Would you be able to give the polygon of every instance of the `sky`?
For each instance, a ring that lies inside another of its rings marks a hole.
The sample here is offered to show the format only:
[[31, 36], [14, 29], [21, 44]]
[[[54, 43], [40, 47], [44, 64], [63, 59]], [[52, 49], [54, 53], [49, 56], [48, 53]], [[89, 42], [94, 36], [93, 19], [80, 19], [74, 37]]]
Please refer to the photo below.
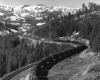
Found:
[[0, 5], [34, 5], [43, 4], [49, 7], [60, 6], [64, 6], [72, 8], [81, 8], [82, 3], [86, 3], [84, 4], [88, 5], [88, 2], [94, 2], [98, 4], [100, 4], [100, 0], [0, 0]]

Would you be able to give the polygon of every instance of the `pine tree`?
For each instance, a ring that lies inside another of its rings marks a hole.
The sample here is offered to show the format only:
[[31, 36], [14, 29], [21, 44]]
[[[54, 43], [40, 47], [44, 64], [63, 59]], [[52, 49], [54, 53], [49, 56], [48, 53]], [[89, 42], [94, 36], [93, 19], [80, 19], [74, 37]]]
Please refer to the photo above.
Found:
[[98, 35], [95, 37], [94, 38], [92, 42], [92, 47], [91, 48], [96, 52], [100, 52], [100, 35]]
[[92, 40], [95, 38], [99, 31], [100, 25], [100, 18], [97, 18], [94, 23], [95, 23], [93, 26], [92, 30], [90, 34], [90, 46], [92, 46]]

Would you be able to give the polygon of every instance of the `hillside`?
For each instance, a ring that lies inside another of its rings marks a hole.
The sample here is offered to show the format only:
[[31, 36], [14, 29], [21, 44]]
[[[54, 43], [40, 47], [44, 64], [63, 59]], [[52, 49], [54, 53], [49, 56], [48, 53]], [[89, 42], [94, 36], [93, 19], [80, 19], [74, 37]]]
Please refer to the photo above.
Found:
[[[71, 67], [75, 66], [76, 69], [77, 67], [76, 65], [81, 65], [80, 67], [77, 68], [82, 69], [87, 68], [81, 66], [84, 65], [90, 63], [87, 61], [91, 60], [89, 61], [93, 60], [93, 62], [91, 62], [91, 64], [95, 62], [99, 63], [100, 49], [100, 5], [94, 4], [96, 3], [91, 2], [87, 7], [84, 3], [82, 6], [82, 8], [77, 9], [65, 7], [66, 6], [50, 7], [52, 8], [42, 5], [38, 5], [32, 6], [28, 5], [12, 6], [1, 5], [0, 8], [0, 67], [0, 77], [4, 76], [4, 75], [13, 71], [29, 64], [37, 61], [42, 59], [43, 58], [57, 53], [62, 51], [66, 49], [66, 48], [69, 49], [73, 44], [71, 46], [69, 45], [64, 44], [65, 42], [70, 43], [70, 42], [74, 43], [77, 42], [85, 44], [87, 46], [88, 46], [87, 52], [84, 52], [82, 56], [81, 54], [81, 57], [89, 55], [87, 54], [88, 50], [91, 50], [89, 57], [83, 59], [82, 65], [80, 62], [78, 63], [76, 63], [70, 66]], [[52, 72], [55, 70], [58, 68], [60, 68], [58, 66], [62, 67], [64, 65], [60, 65], [64, 63], [65, 67], [67, 66], [66, 61], [65, 59], [65, 62], [59, 63], [56, 69], [55, 68], [55, 67], [51, 69], [51, 70], [50, 77], [54, 76], [56, 75], [51, 75], [53, 73], [57, 73], [60, 71], [56, 72]], [[68, 67], [69, 70], [73, 69], [72, 75], [74, 72], [75, 74], [77, 70]], [[64, 42], [61, 44], [59, 44], [59, 42]], [[79, 56], [78, 59], [79, 62], [80, 60]], [[76, 56], [75, 60], [77, 60], [77, 58]], [[57, 74], [58, 76], [56, 77], [59, 77], [59, 74]], [[93, 53], [95, 54], [92, 55], [92, 52]], [[70, 74], [67, 76], [70, 76], [71, 72]], [[55, 43], [58, 42], [58, 44]], [[90, 55], [91, 55], [93, 56], [91, 57]], [[74, 58], [72, 58], [73, 61]], [[72, 80], [74, 79], [72, 78], [71, 78]], [[56, 78], [51, 78], [54, 79]], [[95, 58], [96, 56], [96, 60]]]

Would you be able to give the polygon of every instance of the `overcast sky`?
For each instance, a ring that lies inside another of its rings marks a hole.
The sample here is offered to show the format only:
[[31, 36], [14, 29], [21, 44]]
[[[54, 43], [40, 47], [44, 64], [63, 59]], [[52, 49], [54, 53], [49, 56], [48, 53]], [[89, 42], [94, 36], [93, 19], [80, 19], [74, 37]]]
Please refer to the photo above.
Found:
[[90, 2], [94, 2], [98, 4], [100, 4], [100, 0], [0, 0], [0, 4], [5, 5], [22, 5], [26, 4], [31, 5], [43, 4], [49, 7], [58, 6], [65, 6], [73, 8], [80, 8], [83, 2], [84, 3], [87, 5], [89, 1]]

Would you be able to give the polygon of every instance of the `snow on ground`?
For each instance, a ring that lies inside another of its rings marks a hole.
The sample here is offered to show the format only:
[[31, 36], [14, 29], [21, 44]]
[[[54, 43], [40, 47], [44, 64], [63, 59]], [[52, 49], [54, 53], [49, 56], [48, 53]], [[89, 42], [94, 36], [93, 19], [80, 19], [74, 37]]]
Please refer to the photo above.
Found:
[[4, 16], [4, 13], [0, 12], [0, 16]]
[[10, 19], [12, 21], [19, 21], [19, 18], [15, 16], [9, 16], [11, 17], [6, 17], [6, 19]]
[[12, 22], [10, 24], [15, 25], [19, 25], [21, 24], [16, 22]]
[[22, 27], [18, 28], [20, 30], [23, 32], [27, 31], [28, 30]]
[[12, 29], [10, 29], [12, 32], [17, 33], [19, 31]]
[[23, 5], [19, 5], [21, 6], [16, 6], [13, 8], [15, 13], [16, 12], [23, 10], [22, 9]]
[[46, 11], [44, 10], [48, 9], [43, 6], [39, 6], [36, 5], [32, 6], [24, 7], [24, 11], [25, 10], [31, 11], [36, 13]]
[[45, 24], [45, 22], [44, 22], [42, 23], [38, 23], [35, 25], [40, 26]]
[[4, 35], [3, 36], [7, 34], [10, 34], [10, 32], [6, 30], [2, 30], [4, 31], [0, 31], [0, 35]]
[[21, 17], [25, 17], [31, 13], [23, 13], [22, 12]]
[[7, 30], [2, 31], [7, 34], [11, 33]]

